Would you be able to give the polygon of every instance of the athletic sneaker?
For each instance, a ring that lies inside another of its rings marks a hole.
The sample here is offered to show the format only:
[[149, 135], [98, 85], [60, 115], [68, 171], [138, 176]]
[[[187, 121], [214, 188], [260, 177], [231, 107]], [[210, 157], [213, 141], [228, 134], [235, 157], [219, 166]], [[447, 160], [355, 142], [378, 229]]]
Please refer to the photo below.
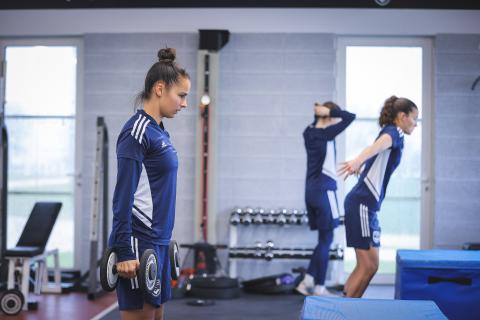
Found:
[[325, 286], [319, 285], [315, 285], [314, 289], [313, 290], [313, 295], [317, 296], [332, 297], [338, 297], [338, 296], [334, 294], [327, 290]]
[[313, 293], [313, 288], [309, 287], [302, 281], [303, 282], [300, 282], [298, 286], [295, 288], [297, 292], [298, 292], [303, 295], [308, 296], [312, 295]]
[[314, 280], [313, 278], [309, 273], [305, 274], [304, 278], [299, 284], [296, 288], [296, 291], [303, 295], [307, 296], [313, 294]]

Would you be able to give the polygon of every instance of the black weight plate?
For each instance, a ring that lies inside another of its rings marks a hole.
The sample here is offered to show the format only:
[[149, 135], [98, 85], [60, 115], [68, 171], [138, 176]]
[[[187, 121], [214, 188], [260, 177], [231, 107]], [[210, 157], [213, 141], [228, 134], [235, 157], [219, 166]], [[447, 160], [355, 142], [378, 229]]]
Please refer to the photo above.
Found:
[[160, 279], [158, 273], [158, 259], [156, 254], [153, 249], [148, 249], [143, 252], [140, 262], [140, 265], [138, 275], [139, 285], [144, 295], [150, 295], [154, 297], [158, 297], [160, 295], [161, 291]]
[[194, 297], [202, 299], [232, 299], [240, 297], [240, 288], [198, 288], [192, 287], [188, 293], [188, 295]]
[[14, 289], [9, 289], [3, 293], [0, 299], [0, 310], [4, 313], [8, 315], [15, 315], [19, 313], [22, 309], [23, 305], [25, 301], [24, 296], [20, 290]]
[[108, 248], [105, 252], [102, 258], [100, 265], [100, 282], [103, 289], [104, 290], [109, 292], [115, 290], [118, 282], [118, 274], [116, 271], [117, 256], [115, 252], [114, 252], [112, 248]]
[[237, 278], [224, 277], [206, 276], [208, 277], [197, 276], [189, 280], [192, 287], [201, 288], [235, 288], [239, 287], [239, 282]]
[[178, 245], [176, 241], [172, 240], [169, 245], [169, 253], [171, 272], [171, 276], [172, 280], [178, 280], [178, 279], [180, 275], [180, 265], [179, 250]]

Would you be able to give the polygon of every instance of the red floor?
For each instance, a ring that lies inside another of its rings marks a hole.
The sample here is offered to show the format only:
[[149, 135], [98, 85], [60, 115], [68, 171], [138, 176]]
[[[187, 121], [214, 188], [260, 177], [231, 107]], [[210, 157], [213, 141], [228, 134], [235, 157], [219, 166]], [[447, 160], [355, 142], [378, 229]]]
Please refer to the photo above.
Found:
[[87, 320], [93, 317], [116, 302], [116, 294], [113, 292], [101, 296], [92, 301], [87, 299], [87, 295], [83, 293], [55, 294], [44, 294], [37, 296], [32, 294], [31, 297], [38, 301], [38, 309], [34, 311], [22, 311], [18, 316], [7, 316], [0, 311], [0, 319], [35, 320], [55, 320], [59, 319], [76, 320]]

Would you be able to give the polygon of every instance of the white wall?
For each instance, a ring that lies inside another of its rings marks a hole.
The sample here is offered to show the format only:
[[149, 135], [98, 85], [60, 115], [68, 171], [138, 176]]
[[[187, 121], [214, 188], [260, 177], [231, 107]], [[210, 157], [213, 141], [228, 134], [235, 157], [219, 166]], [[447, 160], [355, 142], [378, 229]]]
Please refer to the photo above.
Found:
[[87, 33], [135, 33], [195, 32], [199, 29], [227, 29], [233, 32], [244, 32], [267, 33], [277, 32], [296, 33], [330, 33], [342, 35], [432, 35], [441, 33], [456, 34], [480, 33], [480, 10], [435, 10], [381, 9], [97, 9], [93, 10], [71, 9], [69, 10], [0, 10], [0, 36], [36, 36], [81, 35]]

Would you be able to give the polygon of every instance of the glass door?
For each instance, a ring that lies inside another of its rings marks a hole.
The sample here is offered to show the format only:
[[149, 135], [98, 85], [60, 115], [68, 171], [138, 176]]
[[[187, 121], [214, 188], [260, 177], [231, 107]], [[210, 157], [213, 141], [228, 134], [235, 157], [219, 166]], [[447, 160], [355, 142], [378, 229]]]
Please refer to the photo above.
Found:
[[77, 46], [73, 44], [52, 43], [52, 41], [8, 41], [0, 41], [1, 49], [0, 54], [5, 66], [5, 122], [8, 132], [9, 144], [8, 165], [7, 226], [7, 247], [14, 247], [36, 201], [62, 201], [62, 207], [46, 248], [59, 248], [61, 268], [71, 268], [74, 264], [74, 235], [75, 143], [77, 94]]
[[[391, 178], [385, 199], [379, 214], [379, 218], [382, 229], [380, 256], [380, 265], [377, 280], [391, 282], [395, 269], [396, 249], [419, 249], [427, 239], [420, 239], [430, 237], [429, 226], [423, 225], [431, 213], [428, 205], [422, 204], [429, 202], [430, 171], [431, 167], [429, 145], [430, 119], [424, 115], [430, 116], [431, 74], [430, 62], [431, 44], [427, 39], [341, 38], [339, 42], [338, 64], [339, 68], [338, 98], [349, 111], [356, 113], [357, 117], [355, 121], [346, 132], [343, 154], [340, 159], [351, 159], [375, 139], [380, 129], [378, 122], [379, 113], [384, 101], [392, 95], [409, 98], [416, 103], [420, 110], [418, 126], [411, 136], [405, 136], [405, 146], [401, 163]], [[346, 253], [345, 270], [348, 274], [353, 268], [355, 261], [353, 249], [349, 248]], [[356, 182], [356, 178], [349, 178], [343, 187], [344, 194], [350, 190]]]

